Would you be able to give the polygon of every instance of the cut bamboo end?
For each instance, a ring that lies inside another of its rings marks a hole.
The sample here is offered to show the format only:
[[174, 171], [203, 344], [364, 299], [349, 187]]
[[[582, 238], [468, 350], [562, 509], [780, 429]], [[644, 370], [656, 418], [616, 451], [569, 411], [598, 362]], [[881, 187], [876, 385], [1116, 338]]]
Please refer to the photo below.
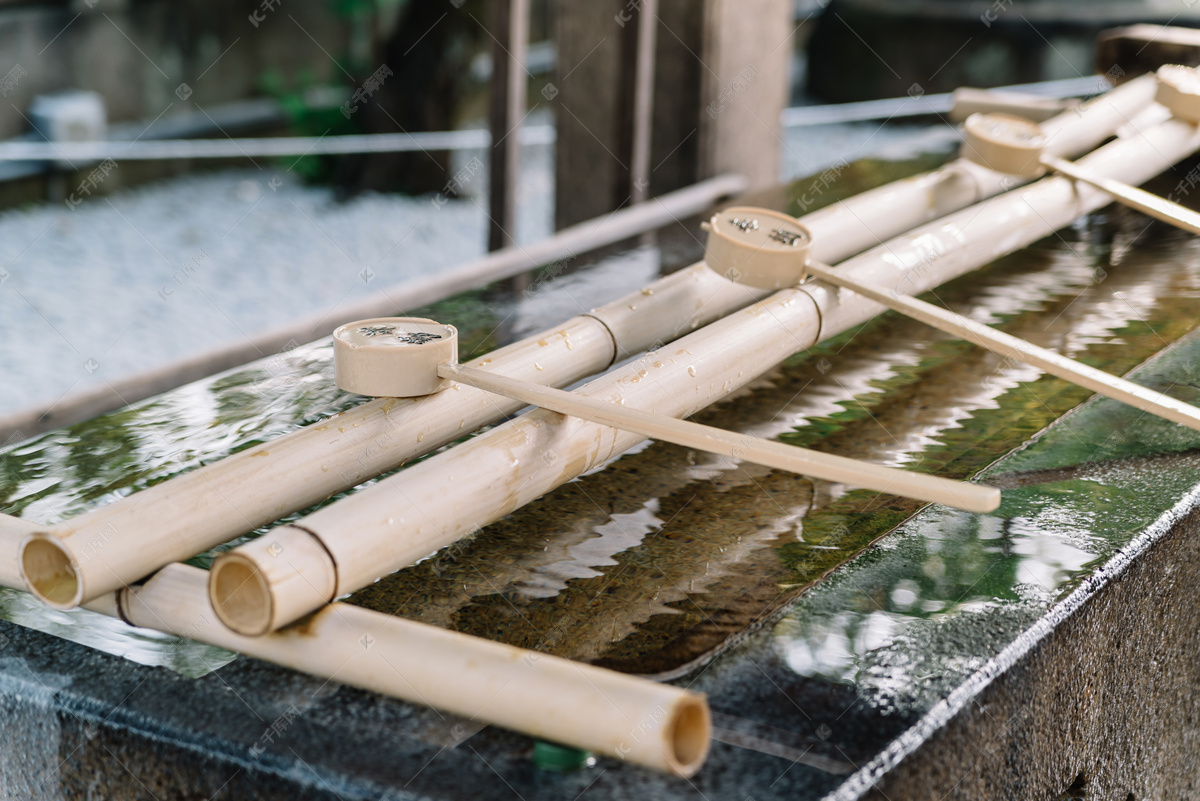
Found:
[[337, 571], [329, 552], [321, 542], [306, 530], [284, 525], [263, 537], [237, 549], [219, 554], [207, 576], [209, 601], [220, 620], [233, 631], [251, 637], [262, 636], [331, 602], [337, 595]]
[[1200, 70], [1182, 65], [1165, 65], [1156, 71], [1157, 83], [1155, 101], [1168, 108], [1175, 117], [1194, 124], [1200, 123]]
[[59, 609], [71, 609], [80, 605], [84, 597], [84, 583], [81, 578], [82, 572], [79, 565], [71, 553], [56, 539], [36, 532], [25, 539], [20, 550], [20, 568], [23, 581], [30, 592], [46, 604]]
[[712, 733], [711, 711], [708, 704], [701, 696], [690, 695], [681, 697], [672, 710], [667, 727], [665, 755], [671, 773], [684, 777], [690, 777], [696, 773], [706, 760], [710, 748]]
[[234, 631], [249, 636], [259, 636], [271, 631], [274, 607], [269, 586], [255, 563], [241, 554], [234, 553], [221, 560], [220, 570], [214, 562], [208, 586], [210, 601], [219, 618]]

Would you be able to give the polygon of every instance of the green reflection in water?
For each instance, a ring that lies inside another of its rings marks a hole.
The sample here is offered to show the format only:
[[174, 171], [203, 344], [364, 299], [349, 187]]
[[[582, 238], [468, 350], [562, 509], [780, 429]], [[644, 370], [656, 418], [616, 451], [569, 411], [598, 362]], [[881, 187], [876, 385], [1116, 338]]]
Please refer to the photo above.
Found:
[[[973, 515], [932, 506], [811, 590], [774, 628], [774, 644], [797, 672], [857, 685], [860, 696], [884, 711], [924, 712], [1059, 601], [1200, 483], [1200, 434], [1106, 399], [1096, 399], [1048, 429], [1032, 443], [986, 470], [980, 478], [1004, 488], [1004, 504], [991, 515]], [[1196, 378], [1200, 355], [1200, 336], [1191, 335], [1132, 374], [1137, 381], [1191, 402], [1200, 399]]]

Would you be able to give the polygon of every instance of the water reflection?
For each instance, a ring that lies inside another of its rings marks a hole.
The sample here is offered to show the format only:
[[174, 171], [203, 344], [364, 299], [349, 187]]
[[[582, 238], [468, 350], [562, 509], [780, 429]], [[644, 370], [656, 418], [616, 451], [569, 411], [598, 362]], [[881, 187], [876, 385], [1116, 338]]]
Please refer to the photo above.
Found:
[[[882, 712], [923, 713], [1000, 649], [1200, 482], [1200, 433], [1162, 421], [1112, 401], [1098, 400], [1058, 424], [1031, 445], [987, 470], [983, 478], [1005, 488], [1004, 503], [994, 515], [973, 515], [931, 506], [811, 591], [773, 627], [772, 639], [777, 650], [797, 674], [853, 685], [859, 697]], [[1185, 384], [1184, 396], [1200, 394], [1191, 383], [1200, 357], [1200, 336], [1192, 335], [1136, 373], [1137, 381], [1158, 386]]]

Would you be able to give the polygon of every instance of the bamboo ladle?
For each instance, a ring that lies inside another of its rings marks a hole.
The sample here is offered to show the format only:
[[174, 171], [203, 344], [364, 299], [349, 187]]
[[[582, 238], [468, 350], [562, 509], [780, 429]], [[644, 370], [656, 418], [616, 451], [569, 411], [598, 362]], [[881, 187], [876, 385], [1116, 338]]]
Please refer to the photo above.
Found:
[[811, 234], [793, 218], [770, 210], [748, 207], [732, 207], [715, 215], [703, 226], [709, 233], [706, 249], [706, 264], [731, 279], [757, 287], [774, 288], [795, 285], [810, 276], [862, 295], [900, 313], [1009, 358], [1038, 367], [1048, 373], [1176, 423], [1200, 430], [1200, 409], [1150, 389], [1112, 375], [911, 296], [894, 291], [880, 290], [810, 258]]
[[[1136, 187], [1094, 174], [1075, 163], [1044, 153], [1047, 138], [1038, 124], [1023, 118], [1000, 113], [976, 113], [964, 122], [964, 141], [961, 155], [965, 158], [999, 172], [1028, 177], [1038, 177], [1048, 169], [1092, 186], [1112, 196], [1117, 202], [1194, 234], [1200, 234], [1200, 214], [1179, 204]], [[1200, 69], [1168, 64], [1157, 71], [1156, 101], [1169, 109], [1174, 117], [1193, 124], [1200, 123]]]
[[452, 390], [455, 381], [545, 409], [695, 449], [728, 456], [787, 471], [976, 512], [990, 512], [998, 507], [1001, 493], [994, 488], [887, 467], [771, 441], [627, 407], [609, 401], [539, 385], [490, 372], [462, 366], [457, 363], [457, 330], [424, 318], [373, 318], [344, 325], [333, 334], [336, 384], [345, 390], [376, 397], [411, 397]]

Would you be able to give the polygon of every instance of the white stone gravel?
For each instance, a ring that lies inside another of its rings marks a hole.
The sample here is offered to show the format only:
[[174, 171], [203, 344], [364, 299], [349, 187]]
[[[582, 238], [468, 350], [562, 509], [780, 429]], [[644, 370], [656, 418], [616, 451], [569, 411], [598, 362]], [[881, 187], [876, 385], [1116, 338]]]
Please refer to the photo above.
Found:
[[[411, 278], [467, 261], [486, 250], [486, 166], [465, 183], [468, 197], [439, 204], [432, 197], [368, 194], [340, 204], [328, 188], [308, 186], [284, 172], [251, 168], [195, 174], [87, 200], [72, 210], [62, 203], [0, 213], [0, 365], [0, 415], [223, 344]], [[529, 242], [552, 232], [552, 147], [528, 147], [519, 194], [518, 241]]]
[[[219, 346], [416, 276], [461, 263], [485, 252], [487, 166], [483, 152], [456, 153], [456, 169], [477, 160], [473, 176], [463, 182], [464, 198], [437, 205], [432, 197], [368, 194], [340, 204], [328, 188], [307, 186], [285, 171], [253, 168], [204, 172], [86, 200], [72, 210], [58, 203], [0, 213], [0, 415]], [[871, 154], [910, 155], [930, 146], [943, 146], [949, 127], [856, 124], [787, 130], [783, 147], [782, 180], [815, 173], [843, 158], [849, 160]], [[530, 242], [553, 232], [553, 147], [526, 147], [519, 184], [518, 241]], [[609, 298], [590, 298], [593, 305]]]

